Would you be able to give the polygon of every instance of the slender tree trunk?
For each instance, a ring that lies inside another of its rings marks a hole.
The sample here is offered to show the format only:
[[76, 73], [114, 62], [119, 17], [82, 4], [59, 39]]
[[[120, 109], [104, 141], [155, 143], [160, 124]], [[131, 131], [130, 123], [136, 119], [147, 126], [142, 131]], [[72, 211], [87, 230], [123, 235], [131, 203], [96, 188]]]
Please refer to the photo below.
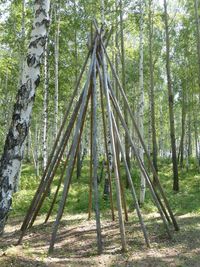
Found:
[[168, 95], [169, 111], [170, 129], [171, 145], [172, 153], [173, 173], [173, 190], [175, 191], [179, 191], [179, 185], [178, 168], [177, 164], [176, 147], [175, 133], [174, 120], [174, 98], [173, 93], [171, 76], [170, 59], [170, 49], [169, 30], [168, 21], [167, 4], [166, 0], [164, 0], [164, 16], [165, 24], [166, 44], [166, 67], [167, 75]]
[[182, 129], [181, 133], [181, 137], [179, 149], [179, 153], [178, 160], [180, 163], [181, 168], [183, 168], [184, 151], [184, 144], [185, 130], [185, 126], [186, 114], [185, 105], [186, 107], [185, 98], [184, 87], [182, 90], [182, 109], [181, 114], [182, 112], [181, 125], [181, 129]]
[[[125, 92], [126, 92], [126, 84], [125, 67], [125, 57], [124, 40], [123, 22], [123, 9], [122, 0], [119, 1], [120, 11], [120, 29], [121, 47], [121, 53], [122, 71], [122, 85]], [[125, 146], [126, 160], [129, 168], [130, 170], [130, 164], [129, 147], [129, 143], [127, 134], [125, 134]], [[128, 116], [126, 104], [124, 102], [124, 116], [127, 126], [128, 124]], [[130, 186], [129, 185], [128, 183], [128, 179], [126, 176], [126, 187]]]
[[196, 160], [197, 162], [198, 172], [200, 172], [200, 142], [198, 132], [198, 125], [196, 116], [197, 112], [196, 109], [193, 109], [193, 117], [194, 127], [195, 143]]
[[56, 4], [55, 7], [55, 16], [56, 28], [54, 42], [54, 51], [55, 69], [55, 84], [54, 103], [54, 136], [56, 139], [56, 137], [58, 130], [58, 107], [59, 89], [59, 82], [58, 78], [59, 64], [59, 42], [60, 24], [60, 4]]
[[198, 78], [199, 94], [199, 103], [200, 101], [200, 26], [199, 17], [199, 13], [198, 8], [199, 10], [198, 4], [199, 0], [194, 0], [194, 6], [195, 16], [196, 32], [196, 38], [197, 46], [198, 62]]
[[163, 120], [163, 115], [162, 102], [163, 102], [161, 99], [161, 103], [159, 111], [160, 121], [160, 132], [159, 145], [160, 157], [163, 158], [164, 156], [164, 133], [163, 129], [164, 125]]
[[[118, 45], [119, 41], [118, 32], [118, 16], [116, 16], [115, 25], [115, 67], [117, 75], [119, 76], [119, 52]], [[114, 86], [117, 100], [119, 101], [119, 94], [118, 85], [116, 79], [114, 79]], [[115, 3], [115, 9], [116, 9], [115, 11], [117, 15], [118, 12], [118, 1], [116, 0]], [[119, 120], [118, 115], [116, 119], [117, 126], [119, 129]]]
[[[74, 86], [76, 86], [78, 79], [78, 51], [77, 34], [77, 28], [76, 23], [77, 17], [76, 4], [76, 0], [74, 0], [73, 3], [74, 7], [73, 5], [74, 11], [73, 9], [74, 15], [74, 46], [75, 64], [75, 81]], [[76, 165], [77, 169], [76, 172], [77, 178], [78, 180], [81, 174], [81, 157], [82, 143], [82, 139], [79, 144], [79, 145], [77, 153], [77, 160]]]
[[32, 161], [30, 159], [31, 143], [31, 140], [30, 131], [28, 131], [26, 142], [26, 158], [28, 162]]
[[49, 22], [49, 6], [50, 4], [48, 0], [40, 0], [42, 1], [35, 0], [35, 16], [33, 24], [33, 28], [31, 34], [31, 40], [29, 44], [27, 56], [25, 60], [22, 75], [21, 85], [18, 91], [16, 102], [14, 108], [11, 124], [7, 136], [4, 147], [4, 151], [0, 163], [0, 234], [3, 233], [4, 228], [12, 202], [12, 195], [14, 187], [14, 183], [17, 177], [23, 157], [25, 145], [25, 140], [29, 130], [30, 121], [36, 90], [40, 81], [40, 65], [46, 40], [47, 26]]
[[48, 38], [47, 41], [45, 45], [44, 60], [44, 83], [43, 102], [43, 137], [42, 135], [43, 147], [42, 153], [43, 155], [43, 170], [45, 170], [46, 169], [48, 157], [47, 144], [48, 118], [48, 103], [49, 85], [49, 71], [48, 52]]
[[[149, 60], [150, 80], [150, 96], [151, 116], [151, 120], [152, 140], [152, 144], [153, 160], [153, 164], [156, 171], [157, 172], [158, 171], [157, 160], [157, 143], [156, 132], [155, 113], [155, 105], [154, 86], [154, 75], [153, 56], [153, 27], [152, 8], [152, 0], [149, 0]], [[154, 178], [154, 182], [155, 184], [155, 180]]]
[[[138, 114], [138, 127], [142, 138], [144, 139], [144, 128], [143, 124], [144, 108], [144, 89], [143, 70], [143, 29], [144, 25], [143, 20], [143, 15], [144, 9], [143, 11], [144, 5], [143, 0], [140, 0], [140, 46], [139, 50], [140, 50], [139, 70], [139, 95]], [[143, 204], [145, 199], [146, 183], [145, 177], [143, 175], [141, 171], [140, 173], [141, 180], [140, 191], [140, 204]], [[139, 143], [139, 155], [143, 163], [144, 160], [144, 157], [143, 148], [140, 142]]]
[[35, 128], [34, 149], [34, 153], [35, 157], [34, 155], [36, 166], [36, 175], [38, 178], [40, 174], [40, 170], [39, 155], [39, 150], [40, 150], [39, 146], [40, 142], [39, 143], [40, 137], [40, 128], [39, 130], [38, 125], [36, 122]]

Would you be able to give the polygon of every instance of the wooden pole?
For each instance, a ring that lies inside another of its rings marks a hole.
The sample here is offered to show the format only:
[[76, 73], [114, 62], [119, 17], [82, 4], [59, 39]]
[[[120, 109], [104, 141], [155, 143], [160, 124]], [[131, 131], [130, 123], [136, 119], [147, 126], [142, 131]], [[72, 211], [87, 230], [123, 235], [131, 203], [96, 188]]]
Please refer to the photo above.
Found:
[[96, 222], [97, 238], [98, 254], [102, 254], [102, 242], [101, 231], [100, 216], [99, 203], [98, 184], [97, 178], [98, 178], [97, 170], [98, 166], [97, 151], [97, 102], [96, 83], [96, 59], [95, 57], [94, 63], [94, 67], [92, 77], [92, 94], [91, 92], [92, 98], [92, 147], [92, 156], [93, 166], [92, 170], [93, 180], [94, 200], [94, 206]]
[[129, 104], [126, 96], [120, 82], [115, 70], [103, 44], [102, 42], [102, 46], [114, 76], [118, 84], [120, 92], [127, 106], [128, 111], [134, 127], [138, 136], [142, 146], [144, 150], [151, 169], [156, 180], [157, 185], [165, 204], [173, 223], [175, 230], [178, 231], [179, 229], [179, 227], [177, 223], [175, 218], [168, 201], [166, 197], [164, 192], [157, 174], [150, 157], [148, 153], [147, 149], [141, 136], [136, 123], [133, 115]]
[[120, 231], [122, 246], [122, 250], [125, 251], [127, 250], [126, 241], [125, 230], [122, 212], [121, 194], [120, 189], [119, 176], [117, 164], [116, 153], [115, 148], [113, 131], [111, 115], [111, 109], [109, 96], [107, 80], [107, 71], [105, 63], [104, 54], [103, 48], [102, 50], [101, 48], [102, 58], [103, 78], [104, 88], [104, 92], [106, 97], [108, 118], [109, 125], [109, 129], [111, 140], [111, 144], [113, 156], [113, 161], [115, 177], [115, 181], [117, 197], [117, 201], [118, 213], [119, 221]]
[[110, 192], [109, 196], [110, 198], [110, 202], [112, 218], [113, 222], [115, 219], [114, 208], [113, 201], [112, 184], [111, 176], [111, 172], [109, 166], [108, 148], [107, 142], [106, 131], [106, 127], [105, 112], [104, 107], [103, 94], [103, 90], [102, 88], [103, 82], [98, 61], [97, 62], [97, 69], [99, 74], [100, 82], [100, 92], [101, 102], [102, 118], [103, 124], [104, 142], [105, 146], [106, 158], [107, 164], [106, 164], [108, 176], [109, 182]]
[[86, 88], [84, 92], [82, 103], [75, 131], [75, 134], [73, 139], [72, 152], [69, 159], [69, 163], [66, 175], [64, 181], [64, 187], [62, 195], [60, 202], [59, 209], [57, 215], [56, 220], [53, 226], [52, 236], [51, 239], [49, 248], [49, 252], [50, 254], [53, 250], [56, 237], [60, 220], [61, 219], [65, 203], [67, 196], [70, 183], [70, 178], [73, 170], [74, 160], [76, 153], [77, 144], [78, 140], [78, 136], [80, 131], [81, 125], [81, 121], [82, 121], [85, 108], [89, 89], [89, 83], [91, 79], [91, 75], [94, 65], [95, 58], [96, 54], [96, 50], [97, 42], [95, 39], [95, 44], [93, 50], [92, 58], [89, 73], [86, 83]]
[[77, 85], [76, 86], [69, 104], [65, 114], [63, 120], [62, 124], [56, 138], [56, 140], [53, 147], [45, 170], [41, 179], [40, 185], [39, 185], [34, 197], [29, 208], [25, 217], [22, 225], [21, 228], [22, 233], [20, 238], [18, 242], [19, 245], [22, 240], [24, 234], [23, 233], [23, 232], [26, 228], [30, 220], [30, 216], [31, 216], [33, 211], [35, 207], [35, 204], [40, 196], [41, 188], [43, 184], [46, 179], [47, 172], [51, 164], [53, 158], [56, 151], [56, 148], [61, 136], [61, 134], [64, 128], [64, 126], [67, 120], [72, 104], [75, 96], [76, 96], [80, 83], [81, 80], [87, 64], [91, 51], [89, 51], [87, 55], [81, 71], [79, 77], [77, 81]]
[[[145, 168], [144, 164], [138, 154], [133, 141], [130, 134], [127, 126], [123, 118], [123, 116], [120, 108], [118, 103], [117, 102], [113, 92], [112, 93], [111, 99], [112, 99], [115, 109], [124, 129], [127, 134], [129, 141], [134, 153], [139, 166], [146, 180], [148, 185], [154, 201], [157, 207], [162, 219], [166, 229], [168, 235], [171, 239], [171, 234], [169, 230], [167, 222], [162, 209], [153, 188], [152, 183], [148, 174]], [[111, 91], [111, 88], [110, 89]]]
[[54, 197], [49, 210], [45, 219], [44, 223], [47, 223], [49, 218], [51, 214], [56, 200], [61, 184], [63, 180], [64, 175], [66, 171], [67, 165], [69, 158], [69, 156], [71, 152], [72, 144], [69, 151], [69, 152], [66, 159], [64, 163], [63, 169], [61, 175], [59, 179], [59, 181], [56, 191], [54, 195]]
[[33, 224], [45, 199], [48, 194], [50, 187], [57, 170], [68, 142], [71, 132], [73, 128], [74, 123], [78, 113], [82, 99], [82, 97], [80, 97], [74, 109], [74, 111], [68, 125], [64, 135], [63, 137], [63, 141], [60, 143], [61, 149], [61, 151], [57, 158], [54, 159], [55, 166], [52, 171], [52, 172], [48, 171], [48, 176], [46, 177], [47, 181], [47, 183], [45, 187], [43, 188], [41, 197], [38, 201], [37, 205], [34, 211], [34, 214], [30, 222], [29, 227], [29, 228], [32, 227]]
[[90, 123], [90, 171], [89, 188], [89, 194], [88, 211], [88, 220], [92, 219], [91, 218], [92, 208], [92, 184], [93, 168], [92, 160], [93, 158], [93, 154], [92, 147], [93, 137], [92, 133], [93, 133], [93, 103], [91, 98], [91, 106]]
[[144, 237], [147, 247], [150, 247], [150, 244], [148, 236], [145, 225], [143, 221], [140, 209], [139, 204], [136, 193], [133, 182], [131, 176], [126, 159], [124, 150], [123, 149], [122, 143], [120, 138], [119, 131], [117, 127], [117, 124], [114, 117], [113, 112], [112, 114], [112, 118], [113, 122], [114, 130], [116, 134], [117, 139], [122, 156], [122, 158], [124, 162], [128, 178], [128, 180], [130, 188], [132, 195], [136, 208], [137, 213], [140, 223], [141, 227]]
[[62, 139], [62, 142], [60, 142], [59, 149], [57, 149], [57, 151], [53, 160], [51, 168], [49, 168], [47, 174], [46, 173], [46, 178], [43, 183], [41, 183], [39, 187], [41, 189], [36, 191], [36, 193], [29, 208], [30, 213], [26, 215], [26, 216], [21, 228], [21, 233], [20, 237], [18, 241], [18, 244], [20, 244], [27, 229], [30, 222], [31, 220], [31, 225], [32, 225], [35, 219], [38, 208], [42, 204], [45, 191], [48, 192], [49, 187], [54, 176], [56, 170], [58, 166], [66, 145], [72, 128], [80, 106], [82, 99], [82, 95], [81, 95], [76, 105], [68, 126]]
[[120, 166], [119, 154], [118, 143], [116, 139], [116, 134], [113, 128], [114, 135], [115, 145], [116, 152], [117, 162], [119, 177], [119, 178], [121, 193], [122, 205], [124, 209], [124, 211], [125, 221], [128, 222], [128, 213], [127, 208], [125, 195], [124, 190], [124, 188], [121, 175]]
[[[171, 222], [170, 218], [165, 208], [165, 207], [162, 202], [157, 192], [153, 183], [152, 182], [152, 186], [154, 190], [154, 192], [158, 200], [161, 207], [168, 222]], [[102, 60], [100, 55], [98, 53], [98, 59], [102, 65]], [[108, 84], [110, 87], [110, 83], [108, 79]], [[112, 94], [114, 95], [113, 91], [111, 89]], [[117, 102], [117, 99], [116, 100]], [[117, 118], [118, 120], [118, 117]]]

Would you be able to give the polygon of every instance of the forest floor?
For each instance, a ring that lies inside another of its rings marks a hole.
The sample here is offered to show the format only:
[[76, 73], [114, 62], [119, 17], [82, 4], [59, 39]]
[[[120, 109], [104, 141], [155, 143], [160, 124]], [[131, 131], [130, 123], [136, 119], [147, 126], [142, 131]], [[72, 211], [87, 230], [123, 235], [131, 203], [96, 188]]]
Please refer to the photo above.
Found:
[[[103, 253], [100, 257], [97, 253], [96, 240], [96, 227], [93, 214], [91, 221], [87, 219], [88, 199], [86, 192], [88, 185], [87, 169], [83, 169], [83, 175], [80, 181], [74, 180], [70, 193], [67, 209], [61, 221], [54, 251], [51, 255], [48, 255], [48, 249], [51, 236], [52, 227], [56, 212], [57, 206], [55, 207], [54, 214], [47, 224], [43, 224], [44, 219], [49, 206], [50, 197], [44, 204], [40, 215], [37, 219], [34, 225], [26, 234], [21, 245], [16, 246], [20, 233], [20, 227], [38, 183], [31, 175], [34, 171], [25, 165], [22, 170], [21, 189], [14, 197], [13, 208], [7, 223], [4, 235], [0, 239], [0, 267], [40, 267], [47, 266], [51, 267], [78, 266], [93, 266], [160, 267], [200, 267], [200, 175], [194, 167], [189, 172], [185, 171], [180, 172], [180, 193], [174, 193], [171, 188], [172, 180], [171, 165], [166, 163], [161, 166], [160, 178], [172, 208], [176, 216], [180, 229], [177, 233], [171, 225], [170, 227], [173, 238], [169, 239], [159, 216], [152, 202], [148, 190], [147, 192], [145, 205], [142, 209], [143, 216], [148, 232], [151, 244], [151, 248], [146, 247], [144, 240], [132, 201], [128, 190], [126, 190], [127, 205], [129, 213], [129, 221], [125, 223], [128, 248], [127, 253], [122, 253], [121, 249], [119, 228], [117, 218], [113, 223], [110, 213], [109, 206], [101, 200], [102, 219]], [[104, 186], [100, 184], [100, 192]]]
[[65, 216], [62, 221], [59, 234], [53, 254], [47, 256], [48, 247], [51, 234], [52, 222], [50, 222], [46, 225], [42, 224], [42, 216], [37, 220], [36, 224], [25, 236], [22, 245], [15, 246], [19, 236], [19, 229], [22, 218], [14, 218], [10, 219], [7, 225], [4, 237], [0, 239], [0, 267], [40, 267], [47, 266], [51, 267], [78, 266], [105, 266], [164, 267], [162, 266], [195, 267], [200, 266], [200, 215], [190, 213], [177, 217], [180, 227], [180, 232], [173, 232], [173, 237], [170, 241], [165, 233], [159, 217], [157, 213], [153, 213], [144, 217], [149, 231], [151, 243], [151, 248], [149, 249], [145, 246], [139, 225], [135, 219], [130, 218], [130, 222], [126, 223], [126, 229], [128, 244], [128, 250], [124, 255], [121, 251], [119, 230], [117, 221], [103, 220], [103, 231], [104, 251], [102, 255], [98, 256], [96, 250], [96, 241], [95, 220], [87, 221], [87, 214]]

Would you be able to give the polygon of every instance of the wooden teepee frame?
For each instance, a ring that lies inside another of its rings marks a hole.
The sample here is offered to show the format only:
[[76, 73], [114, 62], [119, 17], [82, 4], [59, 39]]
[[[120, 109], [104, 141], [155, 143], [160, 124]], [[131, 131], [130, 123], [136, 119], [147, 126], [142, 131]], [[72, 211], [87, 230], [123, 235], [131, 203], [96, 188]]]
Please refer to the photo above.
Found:
[[[169, 237], [172, 237], [169, 228], [169, 223], [173, 223], [175, 230], [179, 230], [178, 225], [162, 188], [157, 174], [155, 170], [143, 140], [141, 137], [128, 101], [115, 70], [107, 53], [104, 38], [103, 30], [98, 28], [94, 21], [96, 31], [94, 35], [92, 45], [82, 68], [81, 72], [59, 131], [50, 156], [49, 161], [43, 175], [40, 183], [21, 227], [21, 235], [18, 242], [20, 244], [27, 230], [32, 226], [48, 193], [66, 147], [72, 134], [73, 126], [75, 128], [70, 149], [64, 164], [58, 185], [51, 205], [46, 217], [45, 222], [47, 222], [51, 214], [62, 182], [64, 183], [62, 194], [56, 219], [53, 226], [52, 234], [49, 251], [52, 252], [55, 242], [60, 221], [62, 217], [69, 190], [78, 149], [82, 134], [87, 110], [88, 110], [89, 101], [91, 101], [91, 162], [90, 166], [91, 180], [91, 184], [93, 184], [94, 204], [97, 234], [97, 240], [98, 254], [102, 253], [102, 241], [98, 190], [97, 177], [97, 79], [99, 76], [101, 107], [106, 154], [108, 159], [108, 150], [106, 138], [106, 123], [108, 127], [110, 137], [114, 171], [119, 225], [121, 237], [122, 249], [126, 251], [126, 240], [124, 222], [122, 210], [121, 190], [119, 172], [119, 163], [116, 149], [120, 150], [126, 171], [131, 192], [139, 220], [146, 244], [149, 248], [150, 245], [148, 235], [142, 217], [135, 189], [127, 162], [119, 131], [115, 117], [117, 116], [128, 137], [130, 145], [134, 153], [139, 167], [145, 178], [155, 204], [157, 207]], [[108, 63], [113, 74], [113, 76], [118, 85], [119, 91], [126, 104], [129, 115], [138, 137], [146, 154], [149, 165], [157, 184], [155, 187], [150, 176], [143, 162], [139, 156], [118, 102], [109, 79], [107, 63]], [[68, 123], [67, 123], [74, 99], [78, 92], [78, 89], [87, 65], [89, 58], [91, 58], [86, 81], [78, 100], [75, 105]], [[112, 209], [112, 217], [114, 220], [114, 214], [112, 201], [112, 194], [110, 194], [110, 200]], [[90, 201], [89, 205], [91, 210], [91, 199], [92, 185], [90, 188]], [[111, 186], [111, 175], [109, 175], [109, 182]]]

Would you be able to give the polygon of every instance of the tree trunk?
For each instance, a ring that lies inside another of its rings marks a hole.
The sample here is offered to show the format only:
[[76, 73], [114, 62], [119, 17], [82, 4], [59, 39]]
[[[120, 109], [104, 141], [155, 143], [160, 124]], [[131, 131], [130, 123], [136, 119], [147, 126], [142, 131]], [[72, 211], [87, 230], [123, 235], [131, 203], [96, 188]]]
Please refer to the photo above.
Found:
[[36, 91], [40, 81], [40, 66], [41, 60], [44, 50], [46, 39], [47, 28], [49, 21], [49, 8], [50, 4], [48, 0], [40, 0], [42, 1], [35, 0], [35, 16], [33, 24], [33, 28], [31, 34], [31, 40], [28, 49], [28, 53], [24, 63], [24, 68], [22, 74], [21, 85], [18, 91], [17, 98], [14, 108], [11, 124], [7, 136], [4, 147], [4, 151], [0, 163], [0, 234], [2, 234], [11, 205], [12, 201], [13, 186], [18, 174], [23, 157], [25, 145], [25, 140], [28, 133], [33, 105]]
[[[157, 160], [157, 148], [156, 133], [155, 114], [155, 106], [154, 87], [154, 74], [153, 57], [152, 52], [153, 54], [153, 27], [152, 8], [152, 0], [149, 0], [149, 61], [150, 79], [150, 97], [151, 115], [151, 121], [152, 139], [152, 144], [153, 160], [153, 164], [156, 171], [157, 172], [158, 171]], [[154, 182], [155, 184], [155, 180], [154, 178]]]
[[36, 122], [35, 129], [34, 144], [34, 154], [35, 162], [36, 166], [35, 164], [36, 170], [35, 168], [36, 172], [36, 177], [39, 177], [40, 173], [39, 155], [39, 148], [40, 150], [39, 146], [40, 142], [39, 143], [40, 137], [40, 130], [37, 123]]
[[198, 11], [198, 7], [199, 9], [198, 4], [199, 0], [194, 0], [194, 6], [195, 16], [196, 32], [196, 38], [197, 46], [198, 62], [198, 78], [199, 94], [199, 102], [200, 100], [200, 25]]
[[[139, 95], [138, 114], [138, 127], [142, 138], [144, 139], [144, 128], [143, 124], [144, 108], [144, 89], [143, 70], [143, 26], [144, 28], [143, 19], [143, 15], [144, 9], [143, 11], [144, 5], [143, 0], [140, 0], [140, 46], [139, 50], [140, 50], [139, 69]], [[140, 173], [141, 180], [140, 191], [140, 204], [143, 204], [145, 199], [146, 183], [145, 177], [143, 175], [141, 171]], [[144, 157], [143, 148], [140, 142], [139, 143], [139, 155], [143, 163], [144, 160]]]
[[58, 105], [59, 89], [58, 72], [59, 68], [58, 63], [59, 65], [59, 42], [60, 24], [60, 8], [59, 4], [56, 4], [55, 7], [55, 16], [56, 28], [54, 42], [54, 50], [55, 70], [55, 84], [54, 103], [54, 135], [55, 139], [58, 131]]
[[173, 190], [175, 191], [179, 191], [179, 184], [178, 169], [177, 165], [176, 146], [175, 136], [174, 117], [174, 98], [173, 94], [171, 77], [170, 60], [170, 48], [169, 31], [168, 20], [167, 5], [166, 0], [164, 0], [164, 17], [165, 23], [166, 43], [166, 67], [167, 75], [168, 95], [169, 112], [170, 128], [171, 145], [172, 153], [173, 173]]
[[[123, 23], [123, 11], [122, 0], [120, 0], [119, 4], [120, 8], [120, 29], [121, 47], [121, 53], [122, 71], [122, 85], [125, 92], [126, 92], [126, 84], [125, 67], [125, 57], [124, 40]], [[129, 168], [130, 170], [130, 164], [129, 147], [129, 143], [127, 134], [125, 134], [125, 146], [126, 160]], [[126, 104], [124, 102], [124, 116], [127, 126], [128, 124], [128, 117]], [[128, 179], [126, 176], [126, 187], [130, 186], [129, 185], [128, 183]]]
[[181, 125], [182, 130], [181, 133], [181, 137], [179, 149], [179, 153], [178, 160], [180, 163], [180, 167], [183, 168], [184, 151], [184, 144], [185, 130], [185, 126], [186, 114], [185, 105], [186, 107], [185, 98], [184, 88], [182, 88], [182, 109], [181, 114], [182, 112]]
[[45, 170], [46, 169], [48, 157], [47, 144], [48, 118], [48, 103], [49, 85], [49, 71], [48, 52], [48, 38], [45, 45], [44, 60], [44, 83], [43, 102], [43, 134], [42, 138], [43, 144], [43, 152], [42, 150], [43, 156], [43, 170]]

